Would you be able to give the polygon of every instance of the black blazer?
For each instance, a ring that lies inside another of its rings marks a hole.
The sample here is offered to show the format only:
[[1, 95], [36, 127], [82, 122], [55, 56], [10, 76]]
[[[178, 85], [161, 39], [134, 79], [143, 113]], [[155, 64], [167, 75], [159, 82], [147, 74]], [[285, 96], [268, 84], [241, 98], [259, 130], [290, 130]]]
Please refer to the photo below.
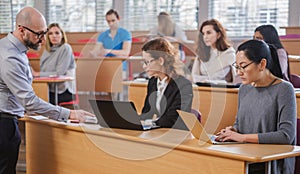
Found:
[[160, 105], [161, 111], [161, 115], [157, 110], [156, 106], [157, 90], [157, 78], [153, 77], [149, 80], [147, 90], [147, 94], [142, 111], [141, 119], [143, 120], [152, 118], [155, 113], [159, 118], [155, 123], [161, 127], [174, 128], [188, 130], [183, 121], [179, 116], [176, 110], [181, 110], [189, 112], [191, 111], [192, 100], [193, 98], [192, 86], [191, 82], [181, 75], [176, 78], [170, 80], [164, 92]]

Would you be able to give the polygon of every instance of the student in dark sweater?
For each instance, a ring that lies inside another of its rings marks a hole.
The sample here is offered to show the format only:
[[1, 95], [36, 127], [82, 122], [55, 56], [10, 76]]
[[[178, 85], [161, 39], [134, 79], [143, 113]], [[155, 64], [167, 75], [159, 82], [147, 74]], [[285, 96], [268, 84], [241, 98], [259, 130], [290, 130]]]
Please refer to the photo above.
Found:
[[[257, 40], [251, 40], [239, 45], [236, 58], [236, 63], [233, 65], [236, 69], [238, 74], [241, 78], [243, 84], [241, 86], [239, 90], [238, 101], [238, 111], [236, 116], [236, 120], [233, 126], [226, 127], [219, 132], [218, 141], [226, 141], [230, 140], [234, 141], [243, 142], [265, 144], [286, 144], [295, 145], [296, 127], [296, 101], [293, 86], [288, 82], [278, 78], [279, 73], [278, 68], [272, 61], [271, 53], [276, 53], [276, 49], [269, 47], [265, 42]], [[273, 174], [282, 173], [291, 174], [289, 173], [294, 173], [294, 157], [281, 160], [273, 161], [271, 169]], [[264, 173], [265, 163], [256, 163], [251, 165], [250, 166], [249, 173]], [[277, 54], [273, 54], [273, 56], [277, 56]]]

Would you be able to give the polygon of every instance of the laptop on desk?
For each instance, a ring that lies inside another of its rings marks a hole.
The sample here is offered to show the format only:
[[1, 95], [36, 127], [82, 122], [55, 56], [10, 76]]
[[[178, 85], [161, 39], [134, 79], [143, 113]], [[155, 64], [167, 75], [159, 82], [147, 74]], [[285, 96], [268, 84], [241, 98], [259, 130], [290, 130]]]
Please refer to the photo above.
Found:
[[135, 106], [133, 102], [125, 101], [121, 101], [101, 100], [89, 100], [91, 106], [97, 118], [98, 122], [98, 123], [101, 127], [114, 128], [126, 129], [135, 130], [149, 130], [154, 128], [158, 128], [158, 126], [152, 125], [143, 125], [140, 120], [140, 118], [136, 110]]
[[217, 136], [216, 135], [208, 134], [205, 130], [201, 123], [198, 120], [193, 113], [189, 113], [184, 111], [178, 110], [177, 111], [178, 113], [194, 137], [200, 141], [198, 142], [206, 142], [212, 144], [240, 144], [241, 142], [228, 141], [224, 142], [217, 141], [215, 140]]

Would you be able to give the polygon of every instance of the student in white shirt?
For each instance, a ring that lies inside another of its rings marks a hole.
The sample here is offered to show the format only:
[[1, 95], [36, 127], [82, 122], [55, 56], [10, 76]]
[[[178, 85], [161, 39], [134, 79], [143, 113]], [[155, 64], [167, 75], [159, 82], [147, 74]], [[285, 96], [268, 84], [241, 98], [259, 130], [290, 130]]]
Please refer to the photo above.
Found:
[[198, 46], [197, 53], [198, 51], [198, 58], [194, 62], [192, 70], [192, 75], [194, 83], [195, 82], [207, 81], [212, 80], [224, 80], [228, 82], [233, 82], [235, 77], [235, 73], [230, 66], [235, 62], [235, 51], [233, 47], [229, 43], [226, 33], [225, 29], [220, 22], [215, 19], [211, 19], [202, 23], [199, 31]]

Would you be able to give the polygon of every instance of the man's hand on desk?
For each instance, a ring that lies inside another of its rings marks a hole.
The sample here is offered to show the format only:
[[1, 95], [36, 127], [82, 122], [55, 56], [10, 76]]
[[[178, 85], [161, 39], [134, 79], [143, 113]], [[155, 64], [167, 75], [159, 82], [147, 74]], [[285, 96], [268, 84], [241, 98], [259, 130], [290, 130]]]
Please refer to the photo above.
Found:
[[70, 113], [69, 119], [72, 120], [79, 120], [79, 122], [84, 122], [86, 120], [86, 116], [96, 117], [95, 116], [95, 115], [86, 111], [82, 110], [71, 110]]

